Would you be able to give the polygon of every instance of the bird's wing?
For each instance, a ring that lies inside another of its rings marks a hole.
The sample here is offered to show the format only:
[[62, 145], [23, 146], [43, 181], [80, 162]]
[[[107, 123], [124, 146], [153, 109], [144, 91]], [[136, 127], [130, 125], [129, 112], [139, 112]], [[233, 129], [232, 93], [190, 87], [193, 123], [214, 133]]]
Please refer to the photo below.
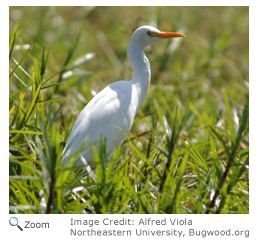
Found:
[[[132, 115], [131, 98], [132, 98], [130, 82], [122, 81], [117, 82], [113, 83], [105, 88], [100, 92], [87, 104], [78, 117], [72, 130], [64, 150], [64, 157], [71, 155], [77, 151], [83, 143], [86, 140], [85, 147], [89, 147], [92, 143], [98, 150], [98, 146], [101, 135], [104, 139], [106, 136], [106, 150], [112, 153], [116, 150], [116, 146], [120, 144], [125, 138], [124, 132], [128, 133], [131, 127], [135, 114]], [[85, 149], [82, 153], [86, 160], [92, 160], [92, 149]]]

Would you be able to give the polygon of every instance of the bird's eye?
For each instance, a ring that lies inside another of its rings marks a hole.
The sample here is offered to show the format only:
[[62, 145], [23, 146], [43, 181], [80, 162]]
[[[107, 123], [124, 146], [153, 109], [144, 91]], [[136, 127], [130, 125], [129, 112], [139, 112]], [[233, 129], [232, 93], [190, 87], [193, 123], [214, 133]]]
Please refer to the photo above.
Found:
[[151, 36], [151, 31], [148, 31], [147, 34], [149, 36]]

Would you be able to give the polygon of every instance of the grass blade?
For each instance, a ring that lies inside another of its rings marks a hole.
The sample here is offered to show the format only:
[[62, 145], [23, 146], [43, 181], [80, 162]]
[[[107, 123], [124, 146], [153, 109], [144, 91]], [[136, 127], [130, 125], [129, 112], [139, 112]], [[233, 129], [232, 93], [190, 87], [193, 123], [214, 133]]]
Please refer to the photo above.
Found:
[[9, 53], [9, 62], [11, 59], [12, 55], [15, 43], [16, 39], [16, 33], [14, 33], [14, 35], [13, 39]]

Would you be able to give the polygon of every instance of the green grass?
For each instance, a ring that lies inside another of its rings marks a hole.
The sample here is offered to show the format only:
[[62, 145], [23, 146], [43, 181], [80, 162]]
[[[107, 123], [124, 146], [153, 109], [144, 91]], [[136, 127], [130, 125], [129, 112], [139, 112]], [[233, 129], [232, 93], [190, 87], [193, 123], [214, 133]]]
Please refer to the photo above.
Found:
[[[10, 213], [168, 213], [186, 214], [191, 213], [205, 214], [209, 213], [240, 214], [249, 213], [249, 109], [248, 99], [249, 61], [248, 55], [249, 7], [41, 7], [10, 7], [10, 43], [9, 60], [10, 64], [9, 141], [9, 196]], [[183, 38], [180, 42], [166, 41], [155, 45], [146, 51], [152, 67], [152, 79], [149, 93], [135, 120], [131, 131], [123, 145], [119, 147], [108, 164], [104, 162], [103, 150], [96, 156], [97, 166], [93, 173], [84, 167], [63, 169], [60, 164], [61, 153], [77, 115], [96, 93], [110, 83], [119, 80], [130, 80], [131, 70], [126, 57], [126, 50], [130, 36], [135, 29], [144, 24], [158, 25], [159, 29], [169, 31], [179, 31], [186, 34], [187, 38]]]

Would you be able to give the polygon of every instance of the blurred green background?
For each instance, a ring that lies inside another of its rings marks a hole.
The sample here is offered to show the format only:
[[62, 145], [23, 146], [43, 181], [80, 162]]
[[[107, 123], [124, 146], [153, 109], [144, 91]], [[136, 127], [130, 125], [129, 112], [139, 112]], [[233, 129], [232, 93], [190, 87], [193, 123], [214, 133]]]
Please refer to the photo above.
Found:
[[[80, 103], [79, 111], [92, 97], [91, 91], [98, 92], [108, 84], [118, 80], [129, 80], [131, 76], [131, 69], [128, 63], [126, 52], [128, 42], [134, 30], [142, 25], [152, 25], [164, 31], [179, 31], [186, 34], [187, 38], [182, 39], [180, 43], [168, 41], [158, 44], [147, 50], [147, 55], [151, 63], [152, 72], [151, 89], [142, 111], [150, 112], [151, 100], [159, 96], [164, 97], [166, 102], [179, 101], [181, 105], [187, 107], [190, 102], [197, 104], [206, 112], [220, 112], [224, 107], [222, 100], [224, 90], [227, 90], [229, 96], [236, 108], [245, 103], [245, 96], [248, 92], [249, 66], [249, 7], [10, 7], [10, 34], [17, 32], [16, 48], [13, 55], [18, 61], [23, 55], [31, 44], [30, 58], [23, 61], [24, 70], [30, 70], [35, 58], [41, 61], [41, 51], [43, 47], [50, 51], [47, 72], [49, 77], [60, 71], [67, 56], [68, 51], [77, 37], [81, 32], [80, 41], [71, 60], [75, 60], [89, 53], [95, 53], [94, 57], [77, 66], [66, 80], [66, 85], [60, 85], [58, 90], [63, 90], [68, 98], [77, 98]], [[22, 85], [14, 76], [10, 83], [10, 92], [18, 93]], [[25, 75], [20, 69], [19, 76], [22, 81]], [[159, 98], [159, 103], [164, 102]], [[207, 101], [207, 105], [201, 104]]]

